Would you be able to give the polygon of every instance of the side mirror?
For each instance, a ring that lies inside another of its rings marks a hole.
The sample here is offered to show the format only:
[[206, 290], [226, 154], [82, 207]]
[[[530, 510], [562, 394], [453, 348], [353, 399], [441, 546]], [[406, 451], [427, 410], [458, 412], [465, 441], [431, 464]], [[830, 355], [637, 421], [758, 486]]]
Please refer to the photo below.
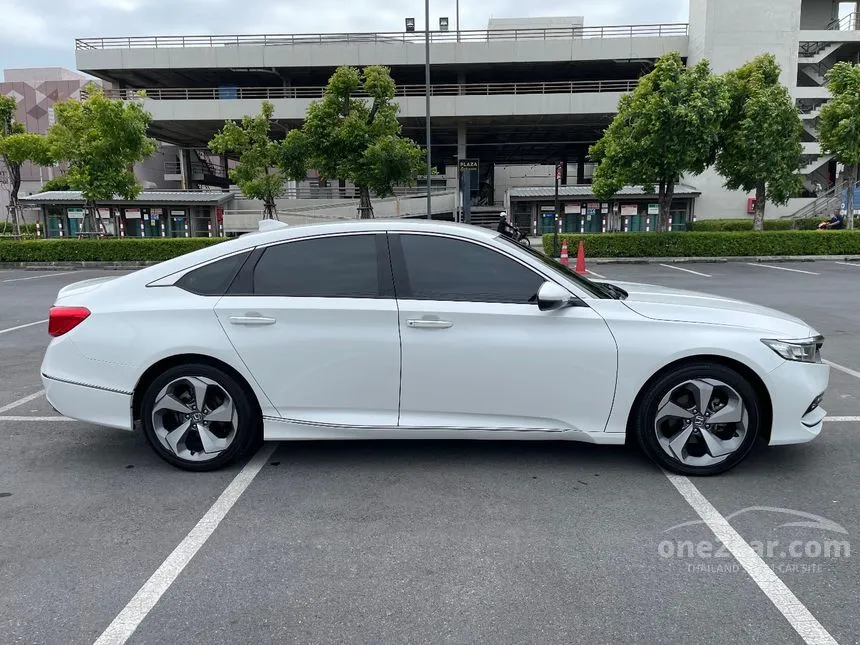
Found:
[[573, 296], [565, 289], [559, 285], [550, 281], [546, 281], [541, 286], [538, 292], [537, 297], [538, 306], [541, 311], [551, 311], [563, 308], [572, 304], [573, 300]]

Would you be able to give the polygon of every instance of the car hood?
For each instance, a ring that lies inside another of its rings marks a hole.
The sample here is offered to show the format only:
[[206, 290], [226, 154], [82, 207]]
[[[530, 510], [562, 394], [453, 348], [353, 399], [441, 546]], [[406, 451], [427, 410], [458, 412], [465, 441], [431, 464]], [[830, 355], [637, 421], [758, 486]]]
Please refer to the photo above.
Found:
[[104, 284], [115, 280], [122, 276], [109, 276], [105, 277], [94, 278], [76, 282], [68, 285], [60, 289], [57, 295], [57, 301], [71, 297], [79, 296], [92, 291]]
[[619, 282], [611, 283], [625, 290], [629, 296], [622, 301], [631, 309], [642, 316], [658, 320], [710, 324], [753, 328], [774, 333], [783, 338], [800, 338], [818, 334], [809, 325], [796, 317], [774, 309], [722, 296], [647, 284]]

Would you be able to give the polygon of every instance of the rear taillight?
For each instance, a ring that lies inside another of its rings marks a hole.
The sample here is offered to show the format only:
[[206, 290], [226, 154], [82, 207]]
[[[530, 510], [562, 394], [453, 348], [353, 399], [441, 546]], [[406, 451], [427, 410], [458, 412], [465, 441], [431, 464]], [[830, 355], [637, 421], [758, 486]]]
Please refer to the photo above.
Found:
[[60, 336], [70, 331], [78, 325], [89, 316], [91, 312], [86, 307], [68, 307], [56, 306], [51, 308], [49, 313], [48, 330], [49, 334], [54, 337]]

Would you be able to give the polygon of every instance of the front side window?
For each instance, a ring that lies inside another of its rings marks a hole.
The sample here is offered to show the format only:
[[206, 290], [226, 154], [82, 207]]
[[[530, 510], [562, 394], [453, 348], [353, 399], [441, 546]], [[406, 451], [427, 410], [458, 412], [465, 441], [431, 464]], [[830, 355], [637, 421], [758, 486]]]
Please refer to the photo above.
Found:
[[408, 286], [398, 285], [398, 298], [402, 289], [406, 290], [409, 298], [423, 300], [458, 301], [523, 304], [536, 302], [538, 291], [545, 279], [527, 267], [499, 252], [477, 244], [462, 240], [430, 235], [404, 234], [399, 237], [404, 260], [404, 281]]
[[253, 279], [253, 294], [260, 296], [368, 298], [380, 297], [380, 276], [376, 236], [372, 234], [329, 236], [280, 244], [266, 249], [255, 267]]

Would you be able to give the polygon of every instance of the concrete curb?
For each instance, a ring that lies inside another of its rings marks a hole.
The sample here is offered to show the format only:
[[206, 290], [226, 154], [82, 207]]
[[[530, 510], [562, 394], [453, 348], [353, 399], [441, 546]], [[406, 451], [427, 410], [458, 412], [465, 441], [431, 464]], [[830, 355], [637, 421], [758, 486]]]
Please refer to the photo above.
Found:
[[[668, 257], [604, 258], [586, 257], [586, 262], [594, 264], [693, 264], [702, 263], [706, 264], [736, 262], [760, 262], [764, 263], [834, 261], [860, 262], [860, 256], [732, 256], [730, 257]], [[101, 262], [96, 261], [62, 262], [0, 262], [0, 269], [17, 269], [33, 271], [98, 269], [103, 270], [134, 270], [157, 264], [159, 262], [129, 262], [111, 261]]]
[[158, 264], [158, 262], [144, 262], [106, 261], [102, 262], [96, 261], [81, 261], [77, 262], [63, 261], [55, 262], [0, 262], [0, 269], [19, 269], [36, 271], [43, 270], [77, 270], [90, 269], [113, 270], [130, 270], [142, 268]]

